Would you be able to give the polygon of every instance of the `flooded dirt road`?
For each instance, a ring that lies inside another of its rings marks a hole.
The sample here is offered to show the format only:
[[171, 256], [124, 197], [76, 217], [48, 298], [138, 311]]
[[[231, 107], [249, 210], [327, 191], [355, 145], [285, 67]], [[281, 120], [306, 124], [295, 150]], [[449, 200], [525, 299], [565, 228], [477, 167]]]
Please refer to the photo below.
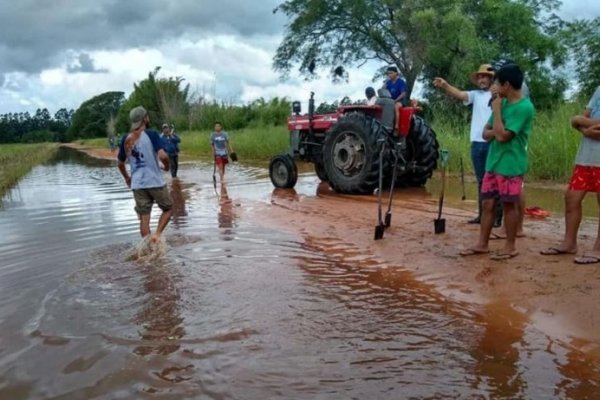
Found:
[[[448, 234], [433, 237], [434, 200], [426, 190], [403, 192], [396, 202], [393, 225], [382, 242], [372, 242], [375, 210], [372, 197], [349, 198], [332, 193], [310, 173], [301, 175], [296, 191], [274, 191], [263, 168], [233, 166], [226, 186], [213, 191], [210, 164], [184, 164], [178, 181], [168, 183], [175, 203], [175, 216], [166, 234], [166, 254], [155, 259], [127, 260], [139, 240], [132, 199], [112, 162], [96, 160], [70, 150], [63, 150], [55, 162], [37, 167], [4, 197], [0, 216], [0, 399], [594, 399], [600, 398], [600, 376], [598, 314], [593, 305], [600, 287], [598, 269], [576, 270], [568, 259], [553, 257], [541, 261], [532, 254], [560, 231], [560, 222], [527, 223], [528, 238], [518, 262], [490, 264], [486, 259], [461, 260], [454, 249], [474, 238], [475, 229], [462, 224], [473, 204], [456, 202], [448, 212]], [[531, 271], [536, 268], [557, 276], [549, 281]], [[584, 235], [594, 234], [593, 225], [586, 225]], [[572, 317], [562, 309], [570, 304]]]

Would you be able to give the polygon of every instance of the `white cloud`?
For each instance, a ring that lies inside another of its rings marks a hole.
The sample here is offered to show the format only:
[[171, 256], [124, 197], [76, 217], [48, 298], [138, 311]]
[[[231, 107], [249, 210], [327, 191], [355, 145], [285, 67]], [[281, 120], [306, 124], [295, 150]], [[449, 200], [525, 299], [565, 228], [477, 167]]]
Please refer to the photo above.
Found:
[[[320, 77], [308, 82], [295, 75], [282, 82], [272, 68], [272, 58], [281, 38], [284, 23], [280, 19], [272, 20], [270, 10], [277, 1], [271, 0], [251, 12], [263, 14], [268, 27], [261, 27], [260, 21], [244, 21], [244, 13], [238, 12], [221, 25], [202, 14], [205, 25], [196, 29], [182, 29], [192, 23], [180, 15], [187, 7], [194, 7], [194, 0], [184, 0], [185, 4], [169, 9], [170, 21], [161, 16], [157, 30], [157, 39], [153, 41], [136, 42], [134, 32], [122, 31], [123, 35], [111, 34], [109, 38], [92, 34], [92, 29], [85, 29], [85, 36], [100, 41], [93, 47], [90, 40], [78, 40], [72, 30], [56, 32], [50, 27], [38, 26], [37, 30], [43, 34], [43, 29], [48, 30], [55, 47], [50, 55], [31, 40], [33, 34], [22, 36], [10, 34], [8, 30], [11, 20], [6, 13], [19, 13], [11, 19], [24, 24], [30, 15], [21, 6], [35, 7], [32, 0], [12, 4], [3, 14], [5, 25], [0, 27], [0, 48], [9, 42], [1, 36], [10, 36], [17, 45], [13, 48], [22, 64], [15, 62], [11, 66], [29, 65], [28, 60], [41, 61], [35, 56], [42, 51], [44, 66], [33, 69], [3, 69], [0, 62], [0, 112], [34, 111], [39, 107], [47, 107], [52, 113], [62, 107], [76, 108], [85, 100], [106, 91], [123, 91], [129, 94], [133, 87], [133, 83], [145, 78], [156, 66], [161, 66], [161, 76], [182, 76], [191, 86], [193, 91], [231, 101], [249, 102], [257, 98], [285, 97], [306, 101], [313, 90], [317, 102], [332, 101], [347, 96], [357, 100], [364, 96], [364, 88], [370, 85], [377, 87], [380, 83], [370, 81], [379, 64], [368, 63], [360, 69], [350, 69], [350, 82], [334, 85], [323, 70]], [[569, 19], [578, 17], [593, 18], [600, 15], [600, 0], [565, 0], [560, 15]], [[87, 26], [99, 12], [106, 21], [94, 29], [115, 29], [112, 10], [106, 6], [115, 3], [107, 0], [101, 0], [97, 6], [90, 7], [80, 4], [76, 10], [86, 16]], [[71, 16], [53, 10], [51, 14], [65, 25]], [[237, 0], [221, 0], [222, 5], [232, 6]], [[163, 0], [152, 0], [152, 7], [158, 7]], [[249, 3], [243, 3], [244, 11], [252, 8]], [[195, 7], [193, 15], [200, 15]], [[66, 35], [60, 42], [59, 34]], [[420, 93], [417, 85], [414, 94]], [[149, 19], [160, 17], [152, 14]], [[115, 37], [124, 39], [115, 42]]]

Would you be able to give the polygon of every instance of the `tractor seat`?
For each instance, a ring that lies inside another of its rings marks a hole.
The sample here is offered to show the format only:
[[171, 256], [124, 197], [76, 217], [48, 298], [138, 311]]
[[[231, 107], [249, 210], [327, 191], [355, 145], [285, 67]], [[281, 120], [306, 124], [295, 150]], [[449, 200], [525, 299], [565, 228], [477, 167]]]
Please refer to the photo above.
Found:
[[381, 122], [383, 126], [391, 132], [393, 132], [395, 127], [395, 120], [396, 116], [395, 109], [395, 103], [393, 99], [391, 99], [388, 89], [380, 89], [378, 93], [378, 97], [375, 104], [382, 106], [382, 113]]

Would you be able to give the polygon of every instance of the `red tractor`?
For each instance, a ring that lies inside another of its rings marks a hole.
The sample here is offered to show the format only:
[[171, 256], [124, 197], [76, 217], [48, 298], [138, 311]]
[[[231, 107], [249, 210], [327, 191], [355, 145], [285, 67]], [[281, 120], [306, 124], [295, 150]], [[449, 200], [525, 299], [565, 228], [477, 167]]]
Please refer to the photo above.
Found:
[[397, 118], [393, 99], [379, 96], [376, 105], [349, 105], [339, 107], [335, 113], [327, 114], [314, 114], [314, 93], [310, 94], [308, 115], [300, 115], [300, 102], [293, 102], [293, 114], [288, 120], [288, 128], [290, 132], [290, 151], [286, 154], [278, 155], [272, 158], [269, 168], [270, 177], [273, 185], [279, 188], [293, 188], [297, 180], [297, 170], [295, 159], [314, 163], [316, 173], [322, 181], [327, 181], [333, 189], [340, 193], [361, 194], [372, 194], [374, 190], [384, 182], [393, 186], [423, 186], [432, 175], [437, 166], [438, 154], [438, 144], [435, 133], [431, 128], [420, 116], [416, 115], [417, 107], [401, 107]]

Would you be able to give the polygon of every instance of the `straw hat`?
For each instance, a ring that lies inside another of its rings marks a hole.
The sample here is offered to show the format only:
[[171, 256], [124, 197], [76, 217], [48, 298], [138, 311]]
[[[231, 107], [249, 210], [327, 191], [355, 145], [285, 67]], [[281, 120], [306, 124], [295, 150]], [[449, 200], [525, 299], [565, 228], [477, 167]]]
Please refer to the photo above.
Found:
[[482, 75], [480, 74], [487, 75], [493, 79], [495, 74], [494, 71], [495, 71], [492, 65], [490, 64], [482, 64], [477, 71], [473, 72], [470, 76], [470, 79], [473, 84], [477, 85], [477, 79], [478, 75]]

